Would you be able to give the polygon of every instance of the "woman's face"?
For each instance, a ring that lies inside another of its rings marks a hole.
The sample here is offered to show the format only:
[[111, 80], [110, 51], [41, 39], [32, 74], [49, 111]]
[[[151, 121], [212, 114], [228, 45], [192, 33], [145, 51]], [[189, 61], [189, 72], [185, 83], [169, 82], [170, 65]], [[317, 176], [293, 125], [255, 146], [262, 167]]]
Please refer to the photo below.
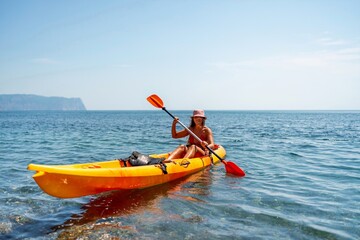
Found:
[[199, 117], [193, 117], [193, 119], [196, 125], [200, 126], [200, 124], [201, 126], [203, 122], [203, 118]]

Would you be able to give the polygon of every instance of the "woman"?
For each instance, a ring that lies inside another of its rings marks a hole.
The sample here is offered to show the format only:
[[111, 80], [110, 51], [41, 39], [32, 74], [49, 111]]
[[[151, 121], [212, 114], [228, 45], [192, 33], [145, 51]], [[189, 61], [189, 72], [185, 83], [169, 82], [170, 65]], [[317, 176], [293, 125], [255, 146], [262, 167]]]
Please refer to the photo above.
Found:
[[213, 135], [211, 129], [205, 126], [205, 122], [206, 118], [203, 110], [194, 110], [191, 119], [191, 124], [189, 128], [196, 135], [202, 140], [201, 142], [197, 141], [194, 137], [190, 135], [188, 131], [184, 129], [178, 132], [176, 130], [176, 125], [178, 121], [178, 118], [175, 118], [172, 124], [172, 128], [171, 129], [173, 138], [181, 138], [189, 136], [188, 140], [187, 145], [181, 145], [173, 151], [165, 161], [168, 160], [183, 158], [190, 158], [207, 155], [210, 153], [206, 147], [207, 146], [212, 149], [214, 146], [214, 142]]

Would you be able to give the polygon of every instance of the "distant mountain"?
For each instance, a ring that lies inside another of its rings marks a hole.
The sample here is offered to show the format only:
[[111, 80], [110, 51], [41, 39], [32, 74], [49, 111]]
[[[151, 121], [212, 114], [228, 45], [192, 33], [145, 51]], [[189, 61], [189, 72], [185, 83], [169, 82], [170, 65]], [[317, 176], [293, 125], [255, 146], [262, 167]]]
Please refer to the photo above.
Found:
[[65, 110], [63, 111], [70, 110], [86, 110], [85, 106], [80, 98], [75, 98], [53, 97], [47, 97], [35, 95], [25, 94], [0, 94], [0, 111], [12, 111], [17, 110], [21, 111], [32, 110]]

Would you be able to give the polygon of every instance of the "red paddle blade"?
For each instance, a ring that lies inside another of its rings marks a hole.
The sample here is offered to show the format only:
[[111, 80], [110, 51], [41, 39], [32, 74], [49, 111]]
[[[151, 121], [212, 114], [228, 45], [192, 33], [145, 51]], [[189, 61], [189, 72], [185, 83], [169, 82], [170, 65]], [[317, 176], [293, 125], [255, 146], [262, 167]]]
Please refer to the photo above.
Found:
[[164, 107], [163, 102], [161, 98], [155, 94], [152, 95], [147, 98], [147, 101], [155, 107], [159, 108], [163, 108]]
[[222, 161], [225, 165], [226, 172], [229, 173], [242, 177], [244, 177], [246, 175], [244, 171], [234, 163], [232, 162]]

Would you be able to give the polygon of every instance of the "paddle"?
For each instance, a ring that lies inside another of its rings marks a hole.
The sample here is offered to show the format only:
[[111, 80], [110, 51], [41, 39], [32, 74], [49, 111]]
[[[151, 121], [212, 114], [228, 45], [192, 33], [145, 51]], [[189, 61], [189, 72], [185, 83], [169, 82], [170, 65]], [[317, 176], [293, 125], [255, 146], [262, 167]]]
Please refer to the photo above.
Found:
[[[229, 173], [243, 177], [245, 176], [245, 172], [239, 167], [234, 163], [229, 161], [226, 161], [216, 154], [210, 147], [206, 146], [206, 148], [220, 160], [225, 166], [226, 172]], [[155, 94], [153, 94], [147, 98], [147, 101], [155, 107], [160, 108], [170, 115], [174, 120], [175, 118], [165, 107], [161, 98]], [[178, 119], [178, 123], [188, 131], [197, 141], [202, 142], [202, 140], [196, 135], [187, 127], [181, 122]]]

